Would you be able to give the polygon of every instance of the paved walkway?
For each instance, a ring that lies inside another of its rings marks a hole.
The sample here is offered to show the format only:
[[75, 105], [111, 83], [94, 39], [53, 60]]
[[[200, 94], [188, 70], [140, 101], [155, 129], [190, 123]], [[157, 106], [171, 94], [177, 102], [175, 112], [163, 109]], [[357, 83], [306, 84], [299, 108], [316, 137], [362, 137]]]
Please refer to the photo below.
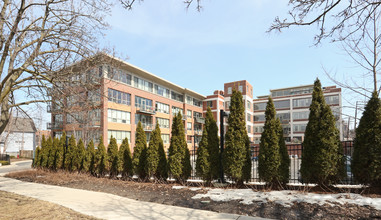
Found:
[[212, 220], [235, 220], [264, 219], [230, 214], [225, 214], [208, 211], [172, 206], [165, 205], [154, 203], [138, 201], [106, 193], [89, 191], [69, 188], [49, 185], [26, 182], [8, 178], [0, 177], [0, 190], [10, 192], [58, 204], [67, 207], [84, 214], [104, 219], [138, 219], [147, 220], [151, 219], [196, 220], [201, 220], [205, 219]]
[[10, 165], [6, 165], [0, 166], [0, 176], [3, 176], [9, 172], [11, 172], [27, 170], [31, 169], [32, 160], [22, 160], [24, 161], [11, 162], [11, 164]]

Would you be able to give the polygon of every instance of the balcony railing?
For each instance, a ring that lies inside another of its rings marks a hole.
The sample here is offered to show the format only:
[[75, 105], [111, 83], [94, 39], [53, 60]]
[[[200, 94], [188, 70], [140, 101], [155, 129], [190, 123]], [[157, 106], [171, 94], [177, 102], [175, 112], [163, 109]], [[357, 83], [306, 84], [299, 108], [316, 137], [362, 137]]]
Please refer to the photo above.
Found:
[[194, 120], [195, 118], [195, 122], [203, 124], [205, 124], [205, 118], [201, 117], [195, 117]]
[[194, 134], [196, 135], [200, 135], [201, 137], [202, 133], [202, 130], [194, 130]]
[[145, 123], [147, 124], [142, 123], [143, 130], [146, 131], [152, 131], [154, 129], [154, 125], [153, 124], [149, 124]]
[[139, 112], [149, 114], [155, 114], [156, 112], [154, 108], [152, 106], [144, 105], [136, 103], [135, 107], [136, 107], [137, 112]]

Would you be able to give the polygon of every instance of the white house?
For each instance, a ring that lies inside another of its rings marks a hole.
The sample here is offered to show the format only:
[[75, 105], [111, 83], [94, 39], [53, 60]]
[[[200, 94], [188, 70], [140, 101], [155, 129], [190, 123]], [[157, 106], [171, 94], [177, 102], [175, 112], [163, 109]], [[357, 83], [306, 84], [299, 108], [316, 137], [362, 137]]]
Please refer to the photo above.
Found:
[[20, 150], [33, 151], [35, 150], [35, 139], [36, 129], [33, 120], [29, 118], [25, 118], [13, 117], [9, 123], [0, 137], [0, 153], [4, 153], [17, 156], [15, 155], [19, 154]]

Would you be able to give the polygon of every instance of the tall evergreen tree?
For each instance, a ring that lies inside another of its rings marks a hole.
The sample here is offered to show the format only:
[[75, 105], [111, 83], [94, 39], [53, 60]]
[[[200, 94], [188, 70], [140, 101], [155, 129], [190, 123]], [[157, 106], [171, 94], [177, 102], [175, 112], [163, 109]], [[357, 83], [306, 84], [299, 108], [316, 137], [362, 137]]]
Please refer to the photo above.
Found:
[[61, 149], [61, 163], [60, 167], [61, 169], [65, 169], [66, 154], [67, 150], [66, 136], [66, 132], [64, 131], [60, 139], [60, 143], [59, 145]]
[[41, 147], [39, 146], [37, 146], [35, 156], [33, 160], [33, 166], [31, 167], [35, 168], [39, 168], [40, 166], [41, 149]]
[[121, 166], [121, 168], [120, 168], [122, 176], [123, 179], [127, 179], [127, 178], [132, 176], [133, 175], [133, 171], [132, 158], [130, 149], [128, 141], [128, 138], [125, 138], [121, 144], [119, 152], [121, 161], [120, 160]]
[[354, 142], [354, 146], [353, 159], [351, 164], [353, 173], [356, 180], [360, 183], [378, 187], [381, 187], [381, 102], [378, 96], [377, 92], [373, 92], [372, 96], [365, 107], [365, 110], [360, 120], [359, 126], [356, 130], [356, 137]]
[[314, 86], [310, 108], [309, 120], [306, 128], [303, 145], [302, 160], [300, 172], [304, 182], [309, 183], [315, 183], [322, 187], [332, 184], [336, 182], [344, 176], [344, 159], [338, 130], [335, 125], [336, 123], [330, 108], [325, 102], [320, 81], [317, 79], [314, 84]]
[[208, 134], [206, 128], [206, 126], [204, 126], [201, 140], [199, 144], [199, 146], [197, 150], [196, 169], [196, 174], [204, 180], [208, 184], [212, 181], [211, 175], [210, 161], [209, 158], [210, 158], [208, 150]]
[[108, 158], [107, 154], [103, 141], [103, 136], [101, 136], [99, 140], [99, 142], [95, 155], [95, 162], [96, 172], [98, 176], [99, 177], [103, 177], [107, 174], [109, 166], [108, 162]]
[[52, 159], [51, 162], [52, 162], [50, 167], [51, 167], [52, 170], [57, 171], [55, 170], [59, 169], [60, 163], [59, 157], [60, 151], [59, 140], [58, 138], [54, 138], [53, 141]]
[[159, 163], [159, 144], [160, 140], [162, 143], [160, 132], [161, 134], [159, 124], [156, 124], [156, 126], [154, 130], [151, 135], [150, 141], [149, 142], [149, 146], [147, 150], [147, 156], [146, 171], [148, 178], [155, 177], [157, 176], [157, 171]]
[[120, 167], [119, 157], [118, 146], [115, 138], [111, 136], [107, 151], [109, 164], [110, 166], [110, 178], [114, 178], [118, 176], [119, 174], [119, 165]]
[[82, 138], [80, 138], [80, 141], [79, 139], [75, 152], [76, 150], [75, 157], [75, 165], [76, 169], [75, 170], [79, 171], [77, 172], [81, 172], [85, 171], [86, 155], [86, 150], [84, 144], [82, 140]]
[[289, 182], [290, 168], [290, 158], [289, 156], [287, 147], [284, 139], [284, 135], [283, 128], [279, 119], [277, 119], [278, 130], [279, 144], [279, 145], [280, 165], [279, 170], [280, 179], [279, 180], [281, 184], [285, 185]]
[[156, 174], [156, 177], [157, 179], [166, 181], [168, 177], [168, 167], [166, 155], [165, 153], [163, 141], [161, 137], [161, 132], [159, 128], [158, 132], [159, 130], [158, 136], [160, 137], [159, 141], [158, 150], [158, 155], [159, 159], [158, 166]]
[[52, 154], [53, 142], [51, 136], [48, 136], [50, 137], [46, 140], [45, 145], [43, 152], [44, 152], [44, 157], [43, 161], [42, 166], [43, 167], [49, 170], [50, 162], [52, 159]]
[[76, 170], [75, 160], [76, 150], [76, 141], [73, 135], [70, 136], [72, 137], [70, 137], [66, 153], [65, 164], [65, 170], [72, 172], [72, 171]]
[[96, 166], [95, 149], [93, 140], [89, 140], [91, 141], [89, 142], [86, 150], [87, 156], [87, 170], [91, 175], [95, 175], [96, 173]]
[[248, 135], [246, 130], [245, 117], [244, 107], [242, 94], [238, 91], [234, 90], [231, 99], [230, 110], [230, 114], [228, 118], [228, 129], [226, 133], [226, 139], [225, 144], [226, 148], [224, 152], [223, 159], [224, 164], [223, 167], [226, 175], [228, 176], [238, 184], [243, 184], [243, 180], [247, 179], [247, 174], [251, 168], [251, 160], [248, 160], [248, 156], [250, 156], [250, 148], [248, 140]]
[[43, 168], [43, 165], [45, 156], [46, 152], [45, 154], [46, 148], [46, 140], [44, 135], [42, 136], [41, 145], [41, 149], [38, 160], [38, 168]]
[[191, 173], [190, 156], [189, 150], [186, 143], [185, 136], [184, 125], [182, 121], [182, 116], [180, 112], [173, 118], [171, 134], [168, 163], [169, 171], [172, 175], [177, 181], [184, 181], [188, 179]]
[[260, 179], [271, 185], [275, 185], [279, 184], [280, 180], [279, 169], [281, 164], [279, 142], [279, 129], [280, 123], [276, 119], [276, 113], [274, 105], [271, 97], [269, 97], [266, 108], [265, 115], [266, 120], [265, 122], [263, 131], [261, 135], [259, 151], [258, 164], [258, 171]]
[[209, 106], [206, 113], [205, 125], [207, 133], [207, 147], [209, 156], [208, 160], [210, 165], [210, 180], [217, 179], [219, 178], [220, 170], [220, 163], [219, 156], [220, 152], [219, 147], [219, 139], [218, 132], [219, 130], [216, 121], [210, 108]]
[[147, 175], [145, 170], [146, 164], [147, 149], [146, 140], [146, 135], [143, 129], [141, 122], [139, 121], [136, 131], [135, 145], [134, 149], [132, 162], [133, 164], [134, 173], [139, 176], [140, 179], [145, 180], [145, 179]]

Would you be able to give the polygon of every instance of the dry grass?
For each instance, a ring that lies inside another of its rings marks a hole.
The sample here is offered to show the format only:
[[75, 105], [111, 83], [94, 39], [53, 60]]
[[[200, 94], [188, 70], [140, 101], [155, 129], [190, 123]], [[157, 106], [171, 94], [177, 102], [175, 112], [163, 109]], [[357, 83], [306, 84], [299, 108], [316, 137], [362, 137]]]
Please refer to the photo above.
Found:
[[92, 217], [81, 214], [70, 209], [62, 206], [47, 202], [23, 196], [8, 192], [0, 191], [0, 196], [1, 200], [0, 207], [0, 219], [44, 219], [48, 220], [55, 219], [98, 219], [93, 217]]

